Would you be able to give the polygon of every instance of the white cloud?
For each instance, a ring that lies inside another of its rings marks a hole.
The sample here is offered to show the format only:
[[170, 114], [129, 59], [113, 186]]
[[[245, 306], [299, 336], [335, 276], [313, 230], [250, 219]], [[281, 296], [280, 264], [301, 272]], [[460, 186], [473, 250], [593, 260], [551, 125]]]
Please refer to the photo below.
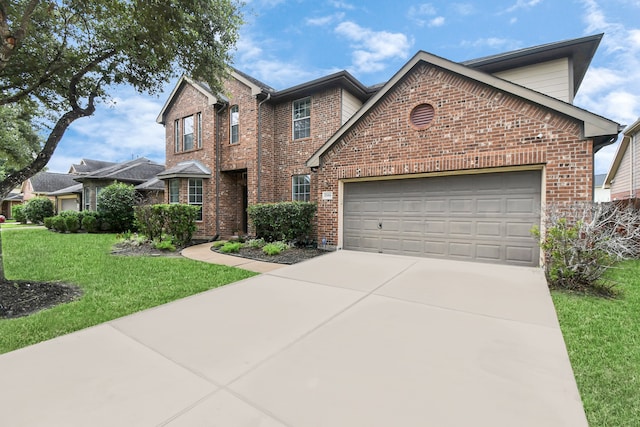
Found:
[[368, 28], [364, 28], [353, 22], [347, 21], [338, 25], [334, 31], [350, 41], [350, 45], [354, 50], [352, 54], [353, 63], [352, 66], [355, 72], [367, 73], [383, 70], [386, 66], [385, 61], [393, 59], [403, 59], [407, 58], [409, 49], [411, 44], [406, 35], [399, 33], [392, 33], [385, 31], [374, 31]]
[[516, 49], [520, 47], [520, 43], [516, 40], [493, 37], [483, 38], [477, 39], [473, 41], [462, 41], [460, 46], [467, 47], [488, 47], [492, 49], [499, 49], [505, 51]]
[[408, 18], [419, 26], [429, 25], [430, 26], [438, 26], [438, 19], [441, 18], [443, 24], [445, 19], [441, 17], [426, 19], [427, 17], [431, 17], [437, 14], [436, 8], [430, 3], [422, 3], [424, 4], [415, 5], [410, 7], [407, 13]]
[[338, 13], [334, 14], [321, 17], [311, 18], [307, 18], [306, 21], [307, 24], [313, 26], [325, 26], [333, 23], [334, 22], [342, 20], [345, 17], [344, 13]]
[[445, 18], [441, 16], [439, 16], [429, 21], [428, 26], [431, 27], [439, 27], [444, 25], [445, 23]]
[[451, 5], [451, 6], [455, 13], [456, 13], [463, 16], [471, 15], [471, 14], [475, 13], [475, 8], [473, 4], [469, 3], [455, 3]]
[[[607, 58], [599, 62], [607, 65], [599, 67], [593, 67], [587, 72], [574, 103], [578, 106], [622, 124], [632, 124], [640, 115], [640, 92], [636, 89], [640, 87], [640, 59], [638, 53], [640, 49], [640, 28], [628, 28], [623, 24], [610, 19], [597, 0], [581, 0], [583, 7], [583, 20], [585, 24], [585, 33], [589, 34], [605, 32], [601, 45], [602, 49], [596, 54]], [[606, 173], [615, 153], [615, 146], [605, 148], [596, 154], [595, 173]]]
[[336, 0], [332, 0], [328, 3], [332, 6], [339, 9], [351, 10], [355, 10], [355, 6], [349, 3], [341, 1]]
[[504, 13], [511, 13], [521, 9], [529, 9], [537, 5], [543, 1], [541, 0], [517, 0], [517, 2], [505, 10]]

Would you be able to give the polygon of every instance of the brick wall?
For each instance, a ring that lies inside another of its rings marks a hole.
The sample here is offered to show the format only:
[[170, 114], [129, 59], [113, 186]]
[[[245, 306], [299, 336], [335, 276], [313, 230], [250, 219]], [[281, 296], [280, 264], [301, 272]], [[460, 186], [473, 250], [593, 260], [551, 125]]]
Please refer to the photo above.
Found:
[[[330, 245], [338, 244], [338, 183], [341, 179], [437, 173], [459, 170], [497, 170], [525, 165], [545, 165], [546, 183], [542, 194], [548, 204], [576, 200], [591, 200], [592, 184], [592, 140], [581, 140], [581, 123], [490, 87], [428, 64], [420, 64], [400, 82], [322, 157], [321, 166], [314, 177], [317, 181], [316, 194], [318, 201], [318, 238], [326, 237]], [[409, 115], [414, 106], [429, 102], [435, 109], [434, 119], [426, 130], [417, 130], [409, 124]], [[333, 191], [335, 197], [330, 201], [320, 200], [321, 191]]]

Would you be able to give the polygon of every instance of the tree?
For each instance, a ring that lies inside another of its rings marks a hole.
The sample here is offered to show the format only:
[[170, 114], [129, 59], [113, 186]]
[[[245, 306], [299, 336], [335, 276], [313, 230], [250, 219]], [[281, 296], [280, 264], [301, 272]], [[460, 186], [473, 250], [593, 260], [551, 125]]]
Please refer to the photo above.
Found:
[[35, 113], [34, 107], [23, 102], [7, 105], [0, 106], [0, 180], [4, 180], [7, 175], [20, 169], [29, 164], [35, 157], [41, 148], [42, 137], [38, 134], [38, 129], [32, 124], [32, 120]]
[[136, 200], [136, 193], [133, 185], [129, 185], [122, 183], [114, 183], [103, 189], [99, 194], [97, 200], [97, 210], [103, 220], [109, 227], [109, 231], [121, 232], [128, 231], [133, 228], [134, 218], [134, 207]]
[[221, 82], [226, 75], [230, 49], [234, 47], [242, 20], [239, 9], [241, 4], [234, 0], [175, 0], [171, 2], [152, 0], [60, 0], [56, 1], [24, 0], [9, 1], [0, 0], [0, 106], [32, 104], [39, 107], [48, 125], [48, 137], [28, 164], [7, 174], [0, 184], [0, 198], [4, 198], [10, 190], [35, 174], [47, 164], [69, 125], [79, 118], [94, 114], [96, 102], [108, 98], [109, 89], [122, 84], [130, 85], [141, 92], [156, 94], [166, 81], [184, 72], [206, 83], [216, 92], [222, 89]]
[[[94, 114], [96, 102], [107, 99], [109, 91], [117, 85], [130, 85], [140, 92], [156, 94], [166, 81], [184, 72], [205, 82], [215, 91], [221, 91], [230, 58], [229, 52], [235, 45], [242, 20], [237, 0], [174, 0], [170, 2], [154, 0], [0, 0], [0, 106], [36, 106], [40, 112], [39, 118], [47, 128], [48, 134], [26, 165], [17, 163], [17, 168], [6, 167], [6, 175], [0, 182], [0, 200], [4, 199], [11, 190], [44, 168], [50, 159], [68, 127], [76, 120]], [[15, 142], [3, 147], [0, 156], [6, 165], [9, 152], [16, 149]], [[5, 280], [4, 271], [0, 266], [0, 280]], [[31, 129], [38, 129], [31, 119]], [[0, 241], [0, 264], [2, 254]]]

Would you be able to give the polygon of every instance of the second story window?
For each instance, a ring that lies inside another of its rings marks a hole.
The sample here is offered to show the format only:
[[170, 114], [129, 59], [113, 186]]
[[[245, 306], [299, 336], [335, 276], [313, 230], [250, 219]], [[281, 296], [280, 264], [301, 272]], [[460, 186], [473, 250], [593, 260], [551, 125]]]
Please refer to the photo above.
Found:
[[186, 151], [194, 149], [194, 116], [188, 116], [183, 119], [183, 150]]
[[197, 148], [202, 148], [202, 113], [198, 112], [196, 116], [197, 124]]
[[311, 102], [310, 98], [305, 98], [293, 102], [293, 140], [311, 137], [310, 136], [310, 116]]
[[174, 125], [174, 148], [175, 152], [180, 152], [181, 150], [181, 139], [180, 124], [180, 120], [175, 120]]
[[230, 108], [230, 143], [235, 144], [239, 142], [239, 108], [236, 104]]

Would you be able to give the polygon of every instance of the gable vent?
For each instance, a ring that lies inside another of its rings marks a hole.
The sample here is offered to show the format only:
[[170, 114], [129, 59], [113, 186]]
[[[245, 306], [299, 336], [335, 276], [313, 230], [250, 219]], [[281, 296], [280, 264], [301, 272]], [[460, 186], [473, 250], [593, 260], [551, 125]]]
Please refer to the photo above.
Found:
[[420, 104], [413, 108], [410, 114], [410, 122], [412, 126], [420, 130], [427, 128], [431, 123], [434, 117], [435, 113], [433, 105], [424, 103], [426, 104]]

